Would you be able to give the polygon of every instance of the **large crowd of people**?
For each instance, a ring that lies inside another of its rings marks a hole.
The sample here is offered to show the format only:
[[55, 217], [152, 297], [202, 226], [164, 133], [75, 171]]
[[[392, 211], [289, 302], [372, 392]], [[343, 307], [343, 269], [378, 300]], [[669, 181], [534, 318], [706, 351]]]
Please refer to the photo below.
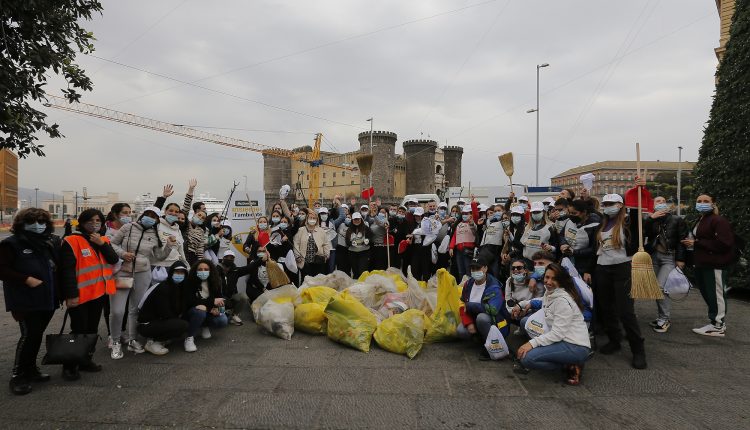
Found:
[[[633, 368], [647, 368], [644, 340], [631, 296], [631, 260], [638, 247], [637, 210], [626, 207], [621, 195], [609, 194], [600, 199], [565, 189], [557, 197], [536, 201], [511, 195], [505, 204], [485, 205], [473, 198], [451, 202], [407, 200], [403, 206], [334, 198], [331, 206], [301, 207], [281, 199], [260, 217], [239, 250], [233, 246], [232, 223], [219, 213], [207, 213], [204, 203], [192, 201], [197, 181], [191, 179], [182, 204], [166, 201], [174, 194], [172, 185], [165, 186], [161, 198], [135, 217], [128, 203], [116, 203], [107, 215], [93, 208], [79, 213], [77, 227], [61, 238], [55, 235], [51, 215], [41, 208], [24, 209], [15, 216], [11, 236], [0, 243], [0, 271], [6, 306], [21, 329], [9, 388], [16, 394], [30, 393], [33, 385], [50, 379], [36, 364], [43, 335], [55, 311], [63, 304], [70, 317], [72, 334], [97, 333], [104, 314], [111, 359], [123, 359], [125, 351], [163, 355], [177, 338], [186, 352], [194, 352], [213, 330], [243, 323], [243, 311], [269, 287], [265, 266], [269, 260], [276, 261], [297, 287], [306, 277], [340, 270], [356, 279], [365, 271], [395, 267], [423, 282], [443, 267], [464, 284], [457, 336], [478, 341], [481, 360], [490, 358], [483, 345], [493, 324], [505, 335], [528, 339], [515, 352], [517, 372], [533, 369], [562, 369], [571, 385], [579, 384], [583, 365], [594, 351], [612, 355], [622, 348], [623, 328], [630, 349]], [[708, 324], [692, 331], [703, 336], [725, 336], [727, 271], [734, 261], [734, 234], [711, 194], [700, 194], [694, 207], [699, 216], [691, 225], [673, 213], [674, 206], [657, 195], [654, 210], [644, 215], [644, 235], [659, 283], [663, 286], [672, 270], [690, 265], [695, 268], [695, 283], [708, 306]], [[651, 328], [662, 334], [670, 330], [671, 303], [668, 296], [656, 303]], [[80, 379], [80, 372], [98, 372], [103, 366], [90, 361], [63, 365], [62, 377], [69, 381]], [[595, 332], [606, 335], [608, 342], [596, 348]], [[236, 266], [237, 252], [243, 252], [248, 264]], [[238, 288], [238, 281], [247, 275], [246, 288]]]

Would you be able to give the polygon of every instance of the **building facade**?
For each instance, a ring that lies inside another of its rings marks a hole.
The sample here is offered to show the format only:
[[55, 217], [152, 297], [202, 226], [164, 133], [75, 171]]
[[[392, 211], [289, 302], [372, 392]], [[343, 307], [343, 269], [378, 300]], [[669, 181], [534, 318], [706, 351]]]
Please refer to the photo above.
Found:
[[10, 216], [18, 210], [18, 173], [18, 158], [12, 151], [3, 148], [0, 152], [0, 211], [5, 221], [5, 216]]
[[720, 19], [720, 33], [719, 46], [715, 50], [716, 56], [720, 63], [723, 58], [726, 49], [726, 45], [729, 39], [729, 33], [735, 9], [735, 0], [715, 0], [716, 2], [717, 9]]
[[[636, 173], [636, 161], [603, 161], [570, 169], [551, 178], [551, 186], [574, 190], [576, 194], [580, 193], [583, 187], [580, 180], [580, 176], [587, 173], [592, 173], [595, 177], [591, 194], [598, 197], [602, 197], [606, 194], [624, 194], [627, 189], [632, 188]], [[669, 172], [677, 172], [680, 165], [683, 173], [691, 173], [696, 163], [685, 161], [681, 162], [641, 161], [641, 168], [646, 177], [646, 181], [653, 181], [658, 173]]]

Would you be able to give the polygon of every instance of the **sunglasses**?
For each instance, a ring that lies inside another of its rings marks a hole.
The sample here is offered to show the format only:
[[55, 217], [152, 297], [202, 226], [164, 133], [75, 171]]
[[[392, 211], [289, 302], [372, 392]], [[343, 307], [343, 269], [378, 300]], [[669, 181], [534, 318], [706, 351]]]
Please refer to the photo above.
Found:
[[514, 271], [520, 271], [525, 269], [525, 267], [523, 266], [513, 266], [510, 268]]

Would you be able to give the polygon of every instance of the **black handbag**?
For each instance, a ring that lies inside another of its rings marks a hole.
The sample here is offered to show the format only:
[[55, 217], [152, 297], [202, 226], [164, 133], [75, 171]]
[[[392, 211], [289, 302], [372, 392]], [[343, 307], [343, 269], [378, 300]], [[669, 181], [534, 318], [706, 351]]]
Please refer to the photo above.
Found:
[[66, 309], [62, 326], [60, 330], [59, 334], [50, 334], [46, 335], [46, 353], [41, 364], [48, 365], [64, 364], [73, 365], [82, 365], [90, 362], [95, 350], [98, 334], [63, 334], [67, 321], [69, 311]]

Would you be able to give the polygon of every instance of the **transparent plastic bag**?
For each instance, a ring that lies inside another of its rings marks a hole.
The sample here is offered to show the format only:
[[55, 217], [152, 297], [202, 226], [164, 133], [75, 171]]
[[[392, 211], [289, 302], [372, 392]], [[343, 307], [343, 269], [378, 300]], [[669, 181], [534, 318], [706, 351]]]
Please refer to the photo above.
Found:
[[272, 290], [268, 290], [263, 293], [252, 303], [251, 308], [255, 321], [259, 321], [260, 313], [261, 308], [270, 300], [274, 300], [277, 302], [287, 302], [294, 303], [298, 298], [298, 290], [294, 285], [290, 284]]
[[459, 316], [460, 296], [455, 279], [446, 269], [439, 269], [437, 273], [437, 304], [434, 312], [431, 316], [431, 323], [424, 342], [430, 343], [448, 341], [456, 337], [456, 330], [460, 320]]
[[273, 300], [269, 300], [260, 308], [258, 323], [269, 332], [282, 339], [290, 340], [294, 332], [294, 306], [291, 301], [285, 301], [280, 303]]
[[680, 298], [688, 294], [691, 284], [680, 268], [676, 267], [669, 273], [663, 289], [664, 293], [672, 298]]

